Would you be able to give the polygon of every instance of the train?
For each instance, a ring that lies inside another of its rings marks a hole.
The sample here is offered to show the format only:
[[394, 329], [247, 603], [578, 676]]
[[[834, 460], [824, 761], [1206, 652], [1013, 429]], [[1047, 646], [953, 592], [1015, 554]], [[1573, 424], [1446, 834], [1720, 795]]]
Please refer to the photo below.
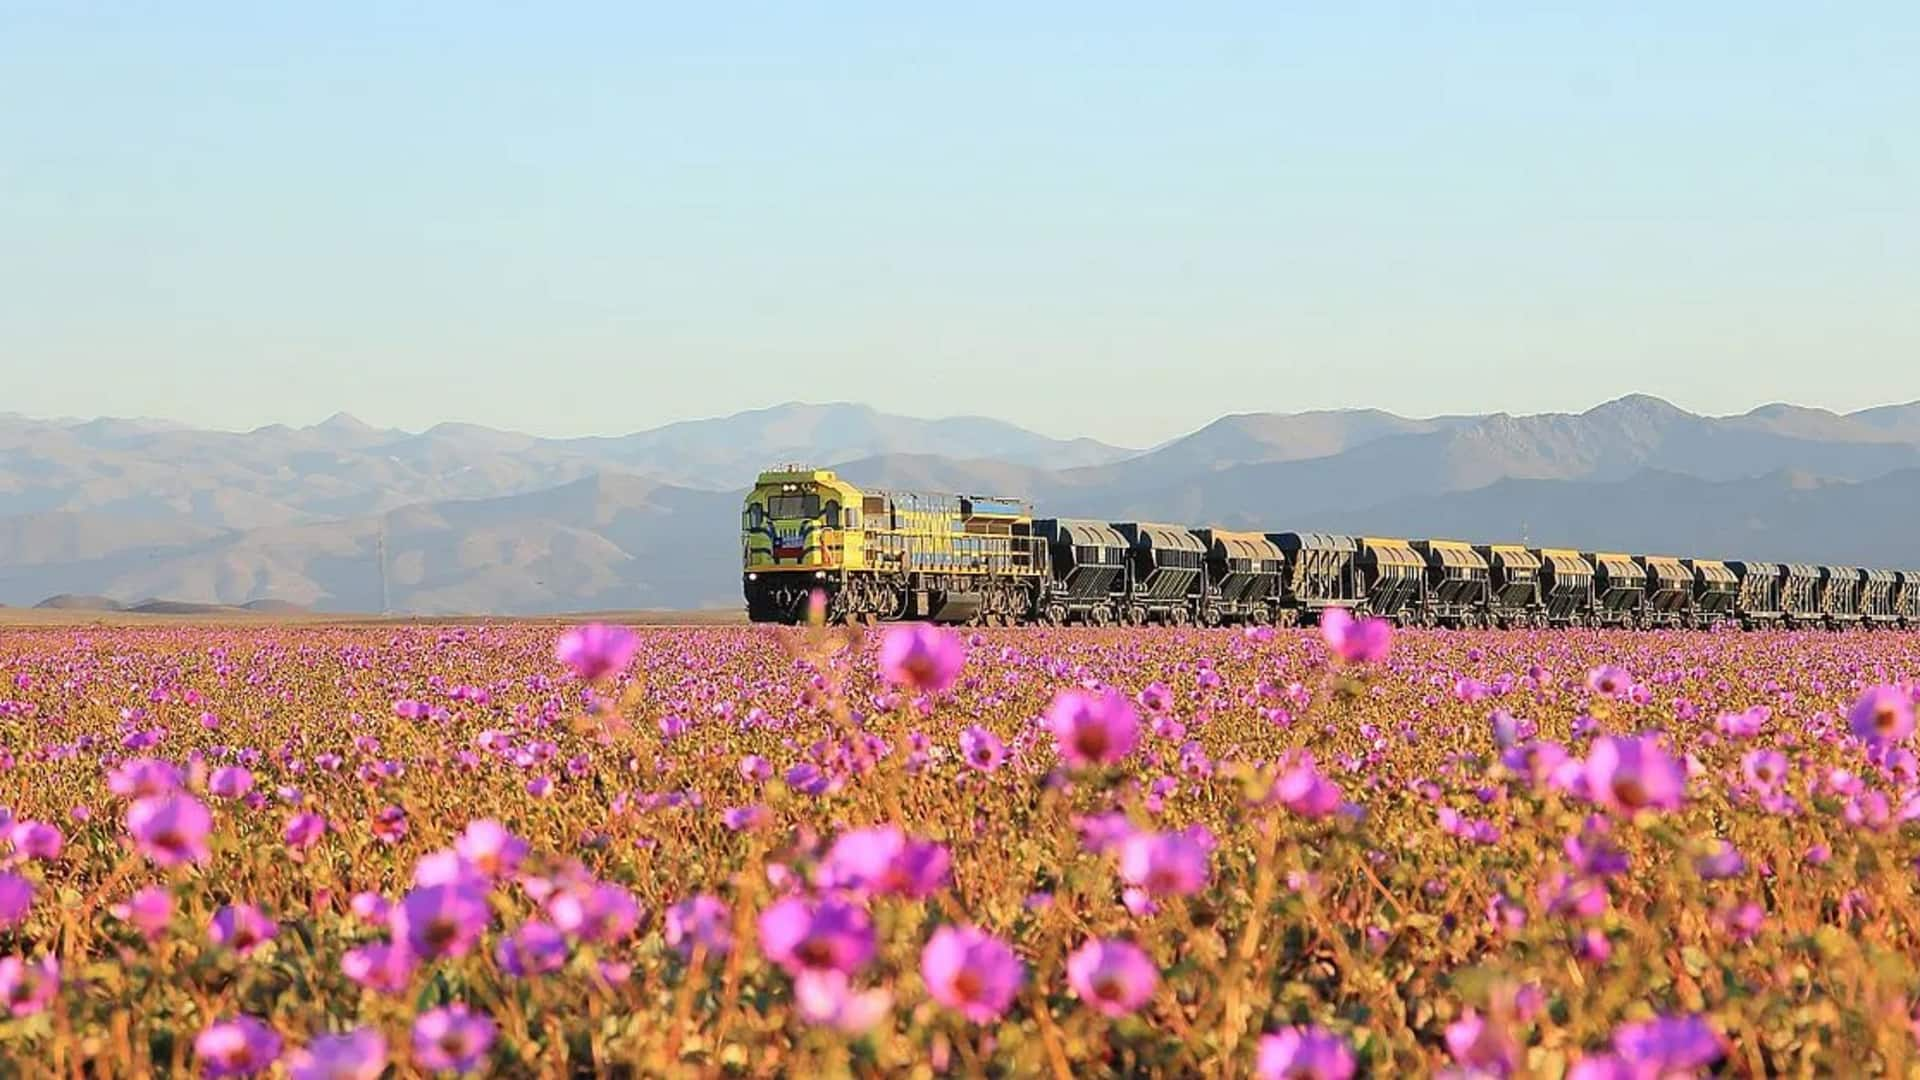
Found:
[[1767, 629], [1920, 629], [1920, 571], [1718, 559], [1461, 541], [1189, 527], [1176, 524], [1034, 517], [1028, 504], [1013, 498], [866, 489], [827, 469], [792, 464], [761, 472], [743, 507], [743, 591], [753, 622], [797, 623], [807, 619], [819, 593], [828, 621], [922, 621], [983, 625], [1311, 625], [1334, 607], [1408, 626], [1474, 628]]

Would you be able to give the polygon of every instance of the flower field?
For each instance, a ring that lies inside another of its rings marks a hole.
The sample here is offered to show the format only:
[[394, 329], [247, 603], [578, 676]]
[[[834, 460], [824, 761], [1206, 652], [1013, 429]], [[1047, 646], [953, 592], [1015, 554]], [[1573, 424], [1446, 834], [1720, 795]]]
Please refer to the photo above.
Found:
[[361, 1077], [416, 1074], [706, 1076], [1458, 1076], [1913, 1075], [1920, 763], [1912, 749], [1920, 634], [1418, 633], [1344, 621], [1300, 632], [540, 627], [14, 629], [0, 636], [0, 1059], [22, 1074]]

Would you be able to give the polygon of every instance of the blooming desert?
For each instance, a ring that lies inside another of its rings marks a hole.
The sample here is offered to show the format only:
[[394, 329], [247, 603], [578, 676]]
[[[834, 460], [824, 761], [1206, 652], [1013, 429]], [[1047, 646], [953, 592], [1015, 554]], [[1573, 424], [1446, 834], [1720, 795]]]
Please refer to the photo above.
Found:
[[1912, 746], [1920, 634], [1420, 633], [1345, 619], [1308, 632], [1162, 631], [545, 627], [19, 630], [0, 638], [0, 1058], [50, 1074], [359, 1077], [405, 1074], [791, 1075], [1648, 1077], [1872, 1072], [1904, 1076], [1914, 1067], [1920, 762]]

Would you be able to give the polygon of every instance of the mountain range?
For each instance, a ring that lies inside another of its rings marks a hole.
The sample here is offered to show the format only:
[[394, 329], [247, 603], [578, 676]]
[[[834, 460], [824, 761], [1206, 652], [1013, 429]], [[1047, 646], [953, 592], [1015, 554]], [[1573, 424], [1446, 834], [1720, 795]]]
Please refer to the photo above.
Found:
[[727, 607], [738, 603], [737, 538], [740, 496], [760, 468], [789, 461], [831, 466], [860, 484], [1025, 496], [1040, 514], [1477, 539], [1920, 567], [1920, 402], [1844, 413], [1779, 404], [1728, 417], [1697, 416], [1654, 397], [1633, 394], [1576, 414], [1403, 417], [1375, 409], [1227, 415], [1179, 439], [1145, 450], [1046, 436], [992, 418], [911, 419], [854, 404], [792, 404], [609, 437], [553, 439], [459, 423], [412, 432], [374, 427], [342, 413], [312, 427], [267, 426], [243, 433], [201, 430], [157, 420], [39, 419], [0, 413], [0, 605], [34, 604], [54, 594], [104, 597], [120, 603], [300, 604], [324, 611], [523, 614], [578, 610]]

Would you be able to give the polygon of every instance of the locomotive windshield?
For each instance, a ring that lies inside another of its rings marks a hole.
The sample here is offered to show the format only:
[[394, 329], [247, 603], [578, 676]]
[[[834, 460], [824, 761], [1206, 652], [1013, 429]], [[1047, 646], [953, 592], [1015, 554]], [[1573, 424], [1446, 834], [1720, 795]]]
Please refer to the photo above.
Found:
[[809, 519], [819, 516], [821, 509], [821, 500], [818, 494], [787, 494], [770, 496], [768, 500], [768, 512], [770, 517], [777, 519]]

